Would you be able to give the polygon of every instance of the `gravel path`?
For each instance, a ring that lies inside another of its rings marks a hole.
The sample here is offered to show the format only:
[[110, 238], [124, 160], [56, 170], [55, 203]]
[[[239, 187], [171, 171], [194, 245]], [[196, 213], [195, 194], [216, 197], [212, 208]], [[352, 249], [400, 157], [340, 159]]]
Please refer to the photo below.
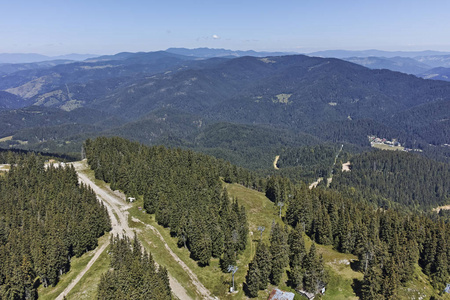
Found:
[[[98, 198], [107, 208], [111, 221], [112, 229], [110, 234], [118, 235], [116, 234], [122, 235], [123, 234], [127, 236], [132, 240], [134, 236], [134, 232], [128, 225], [128, 214], [127, 210], [129, 207], [123, 199], [125, 199], [124, 195], [120, 196], [110, 190], [111, 189], [105, 190], [98, 186], [84, 174], [78, 171], [88, 168], [85, 162], [76, 162], [72, 164], [78, 172], [79, 181], [91, 187], [96, 194]], [[109, 243], [109, 240], [99, 248], [96, 249], [93, 257], [88, 264], [83, 270], [55, 300], [62, 300], [64, 296], [69, 294], [73, 287], [77, 284], [98, 258], [103, 251], [105, 250]], [[172, 291], [179, 300], [191, 300], [183, 286], [174, 278], [169, 273], [169, 280]]]

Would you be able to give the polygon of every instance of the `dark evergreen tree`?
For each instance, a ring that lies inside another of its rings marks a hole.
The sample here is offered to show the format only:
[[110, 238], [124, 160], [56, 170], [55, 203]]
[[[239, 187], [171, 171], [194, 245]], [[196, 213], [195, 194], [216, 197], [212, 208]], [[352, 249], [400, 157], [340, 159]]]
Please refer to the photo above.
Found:
[[108, 299], [112, 299], [116, 300], [123, 299], [153, 299], [157, 300], [162, 299], [171, 299], [171, 291], [167, 269], [161, 266], [157, 270], [151, 255], [142, 251], [142, 247], [136, 237], [131, 242], [127, 237], [121, 238], [117, 237], [111, 237], [111, 265], [112, 269], [103, 275], [98, 286], [97, 299], [101, 300]]
[[211, 257], [221, 257], [224, 251], [233, 251], [233, 257], [226, 252], [222, 257], [227, 261], [235, 261], [238, 255], [246, 248], [248, 236], [248, 227], [247, 218], [244, 207], [239, 205], [236, 199], [231, 204], [227, 191], [222, 191], [222, 182], [220, 178], [225, 176], [232, 182], [244, 182], [250, 176], [247, 172], [228, 163], [205, 155], [179, 149], [168, 149], [161, 146], [147, 147], [119, 138], [99, 138], [86, 141], [85, 146], [88, 162], [98, 178], [114, 184], [116, 188], [123, 190], [126, 195], [133, 195], [142, 194], [144, 198], [144, 207], [148, 213], [154, 213], [156, 221], [161, 225], [170, 229], [170, 233], [178, 238], [178, 245], [187, 248], [191, 251], [191, 257], [198, 261], [200, 265], [208, 265]]
[[51, 166], [44, 168], [42, 156], [26, 155], [17, 157], [17, 163], [12, 165], [11, 170], [4, 176], [0, 176], [0, 299], [37, 299], [37, 283], [41, 282], [44, 287], [57, 284], [60, 276], [70, 270], [70, 260], [73, 255], [79, 256], [97, 246], [97, 239], [111, 228], [108, 214], [104, 206], [98, 202], [95, 195], [91, 189], [79, 184], [76, 172], [73, 167], [67, 166], [58, 168]]
[[272, 266], [271, 270], [270, 279], [273, 284], [278, 285], [281, 279], [285, 267], [287, 267], [289, 263], [289, 254], [288, 235], [285, 229], [277, 223], [273, 223], [270, 239], [270, 251], [272, 258]]
[[259, 289], [262, 290], [266, 289], [269, 281], [269, 277], [271, 272], [272, 266], [272, 256], [267, 246], [264, 242], [260, 241], [256, 249], [254, 260], [258, 265], [260, 274], [259, 283]]
[[258, 293], [260, 285], [261, 273], [258, 264], [258, 262], [254, 259], [249, 265], [249, 267], [246, 278], [247, 294], [249, 297], [254, 298], [258, 296]]

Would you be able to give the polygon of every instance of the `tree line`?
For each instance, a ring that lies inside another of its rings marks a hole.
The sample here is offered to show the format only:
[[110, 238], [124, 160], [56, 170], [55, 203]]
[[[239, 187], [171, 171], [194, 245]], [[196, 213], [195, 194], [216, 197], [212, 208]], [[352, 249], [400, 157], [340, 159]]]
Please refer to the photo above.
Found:
[[[293, 186], [287, 179], [280, 177], [269, 179], [266, 193], [273, 202], [286, 201], [286, 211], [285, 222], [295, 228], [300, 227], [315, 242], [325, 245], [332, 245], [334, 249], [344, 253], [351, 253], [358, 256], [358, 264], [357, 269], [365, 275], [361, 283], [362, 299], [391, 299], [397, 296], [398, 288], [412, 279], [416, 265], [420, 266], [423, 272], [430, 277], [432, 285], [438, 290], [442, 291], [450, 274], [450, 267], [448, 263], [450, 256], [450, 224], [445, 215], [431, 214], [401, 210], [380, 208], [367, 200], [361, 199], [357, 201], [336, 191], [315, 188], [311, 190], [304, 186]], [[283, 195], [292, 195], [284, 198]]]
[[300, 290], [315, 294], [323, 287], [327, 285], [327, 275], [324, 269], [324, 265], [322, 256], [317, 254], [316, 248], [314, 242], [308, 251], [306, 251], [303, 234], [303, 229], [300, 225], [295, 229], [289, 230], [287, 226], [284, 226], [274, 223], [271, 232], [269, 245], [260, 240], [257, 246], [254, 258], [250, 261], [246, 279], [246, 284], [245, 289], [249, 297], [258, 297], [258, 290], [265, 290], [269, 282], [278, 286], [284, 273], [288, 267], [288, 284], [296, 290]]
[[126, 237], [111, 236], [109, 255], [111, 259], [110, 265], [111, 270], [101, 276], [97, 291], [97, 300], [121, 300], [125, 299], [140, 300], [166, 300], [171, 299], [171, 291], [167, 269], [161, 266], [157, 267], [151, 254], [142, 249], [142, 247], [135, 234], [133, 241]]
[[149, 147], [120, 138], [98, 138], [94, 140], [87, 140], [85, 144], [88, 163], [95, 172], [96, 177], [110, 183], [112, 189], [121, 189], [129, 196], [143, 195], [144, 201], [144, 208], [147, 213], [155, 214], [155, 220], [161, 225], [170, 228], [170, 233], [177, 238], [179, 247], [185, 247], [190, 250], [191, 257], [202, 266], [208, 265], [212, 257], [221, 258], [221, 265], [224, 270], [236, 261], [238, 254], [244, 250], [247, 244], [248, 228], [247, 217], [244, 206], [239, 205], [238, 199], [230, 199], [226, 190], [223, 190], [221, 178], [229, 182], [238, 182], [251, 186], [257, 186], [255, 178], [250, 172], [209, 156], [181, 149], [168, 149], [161, 146]]
[[0, 179], [0, 299], [37, 299], [37, 287], [42, 283], [44, 287], [57, 284], [59, 277], [70, 269], [70, 261], [72, 256], [80, 256], [87, 251], [94, 249], [97, 245], [97, 239], [112, 227], [105, 207], [99, 202], [91, 189], [78, 183], [77, 175], [73, 167], [57, 168], [51, 166], [44, 170], [43, 158], [35, 155], [18, 156], [8, 173]]
[[429, 209], [450, 203], [450, 164], [439, 162], [414, 154], [395, 151], [373, 151], [354, 156], [351, 160], [351, 172], [335, 172], [336, 176], [333, 177], [332, 188], [348, 193], [349, 189], [356, 190], [361, 197], [384, 207], [388, 206], [392, 203], [398, 203], [411, 209]]

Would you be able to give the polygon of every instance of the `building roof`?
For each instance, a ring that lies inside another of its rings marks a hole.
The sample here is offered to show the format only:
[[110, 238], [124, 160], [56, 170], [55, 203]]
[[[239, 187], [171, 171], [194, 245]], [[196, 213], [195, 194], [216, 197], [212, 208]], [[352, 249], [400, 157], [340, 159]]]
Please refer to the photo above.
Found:
[[274, 289], [270, 294], [268, 300], [293, 300], [295, 296], [295, 294], [294, 293], [282, 291], [278, 289]]

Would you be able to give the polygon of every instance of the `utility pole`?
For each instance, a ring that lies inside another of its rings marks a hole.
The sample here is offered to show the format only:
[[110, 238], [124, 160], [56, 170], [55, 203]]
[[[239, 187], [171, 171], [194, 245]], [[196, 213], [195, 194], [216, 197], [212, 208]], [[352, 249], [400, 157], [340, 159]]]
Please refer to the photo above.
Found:
[[284, 203], [282, 202], [278, 202], [278, 204], [277, 204], [279, 207], [279, 216], [281, 220], [281, 210], [284, 205]]
[[81, 160], [83, 160], [87, 157], [86, 156], [84, 145], [82, 145], [81, 148]]
[[228, 268], [228, 272], [231, 272], [232, 274], [232, 288], [231, 286], [230, 291], [231, 293], [235, 292], [234, 277], [234, 275], [238, 269], [238, 267], [237, 266], [229, 265]]
[[260, 240], [262, 240], [262, 234], [265, 229], [265, 227], [263, 226], [258, 226], [257, 230], [260, 231]]

